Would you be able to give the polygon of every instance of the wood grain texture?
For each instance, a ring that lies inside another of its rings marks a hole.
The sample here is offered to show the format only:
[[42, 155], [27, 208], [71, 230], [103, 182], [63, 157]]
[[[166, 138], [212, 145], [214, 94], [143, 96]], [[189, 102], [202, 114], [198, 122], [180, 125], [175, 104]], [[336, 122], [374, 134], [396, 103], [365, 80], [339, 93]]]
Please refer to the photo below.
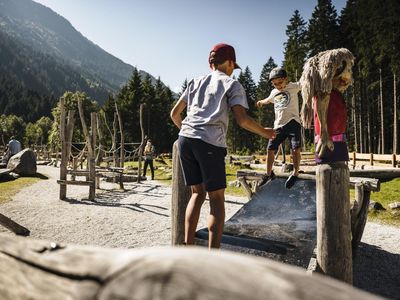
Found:
[[198, 247], [175, 247], [151, 248], [136, 250], [108, 249], [84, 246], [62, 245], [55, 246], [49, 242], [9, 236], [2, 234], [0, 238], [0, 264], [2, 268], [0, 275], [0, 293], [3, 300], [16, 299], [154, 299], [255, 299], [293, 300], [336, 299], [368, 300], [380, 298], [353, 288], [348, 285], [317, 274], [310, 277], [301, 269], [262, 258], [225, 251], [211, 251]]

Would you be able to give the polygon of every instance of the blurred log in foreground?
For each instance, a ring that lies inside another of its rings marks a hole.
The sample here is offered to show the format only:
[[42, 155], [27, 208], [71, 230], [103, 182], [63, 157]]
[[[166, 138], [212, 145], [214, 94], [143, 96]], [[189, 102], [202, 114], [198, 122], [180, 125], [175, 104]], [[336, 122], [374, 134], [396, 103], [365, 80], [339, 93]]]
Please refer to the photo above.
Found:
[[154, 248], [135, 250], [109, 249], [84, 246], [63, 245], [27, 238], [13, 237], [1, 233], [0, 238], [0, 291], [1, 299], [174, 299], [272, 299], [276, 300], [297, 299], [353, 299], [381, 299], [372, 295], [335, 280], [318, 275], [308, 276], [303, 270], [269, 260], [223, 251], [210, 252], [206, 249], [194, 247]]

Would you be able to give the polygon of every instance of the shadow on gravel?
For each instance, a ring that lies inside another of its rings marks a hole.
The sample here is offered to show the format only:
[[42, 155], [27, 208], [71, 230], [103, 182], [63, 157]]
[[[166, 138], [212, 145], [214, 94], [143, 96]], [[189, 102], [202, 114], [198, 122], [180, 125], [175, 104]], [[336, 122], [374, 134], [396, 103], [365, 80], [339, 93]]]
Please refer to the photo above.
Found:
[[353, 285], [358, 288], [387, 298], [400, 300], [400, 255], [388, 252], [376, 246], [363, 243], [360, 243], [357, 251], [357, 255], [353, 262]]
[[151, 193], [155, 190], [161, 186], [153, 185], [145, 185], [141, 184], [133, 187], [132, 186], [128, 189], [122, 190], [104, 190], [100, 193], [97, 193], [94, 201], [90, 201], [86, 199], [81, 200], [77, 200], [72, 198], [68, 198], [64, 200], [62, 200], [71, 204], [92, 205], [110, 207], [121, 207], [133, 210], [137, 212], [147, 212], [162, 216], [169, 217], [169, 215], [165, 214], [155, 211], [156, 210], [168, 210], [168, 208], [162, 206], [140, 203], [136, 203], [133, 199], [129, 202], [125, 199], [132, 195], [136, 195], [156, 197], [164, 197], [168, 194], [160, 193]]

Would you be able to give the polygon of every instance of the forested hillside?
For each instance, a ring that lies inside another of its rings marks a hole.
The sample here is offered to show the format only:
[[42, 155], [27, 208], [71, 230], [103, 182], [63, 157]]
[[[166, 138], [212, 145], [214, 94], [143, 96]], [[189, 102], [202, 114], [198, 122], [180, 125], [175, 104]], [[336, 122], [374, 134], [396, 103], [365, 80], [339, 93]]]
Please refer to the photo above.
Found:
[[0, 32], [0, 112], [4, 114], [14, 114], [19, 116], [23, 116], [26, 121], [32, 121], [36, 120], [42, 116], [49, 116], [51, 109], [55, 104], [57, 99], [67, 90], [77, 91], [83, 91], [89, 95], [93, 100], [104, 101], [108, 95], [108, 91], [100, 86], [96, 86], [81, 76], [81, 74], [66, 65], [60, 63], [50, 56], [36, 51], [30, 47], [19, 42], [5, 33]]
[[[84, 92], [93, 100], [102, 105], [110, 93], [116, 93], [120, 88], [128, 80], [135, 68], [108, 53], [87, 39], [79, 32], [64, 18], [45, 6], [30, 0], [0, 0], [0, 114], [14, 114], [20, 116], [26, 121], [34, 121], [44, 115], [50, 117], [50, 111], [59, 97], [66, 91], [79, 91]], [[144, 71], [138, 71], [142, 78], [149, 76], [155, 84], [156, 79]]]
[[119, 59], [108, 53], [86, 38], [71, 25], [70, 22], [50, 9], [40, 4], [30, 0], [0, 0], [0, 27], [2, 31], [7, 33], [39, 52], [47, 54], [56, 59], [72, 67], [84, 76], [102, 86], [106, 89], [114, 91], [124, 84], [131, 74], [133, 70], [132, 66], [123, 62]]

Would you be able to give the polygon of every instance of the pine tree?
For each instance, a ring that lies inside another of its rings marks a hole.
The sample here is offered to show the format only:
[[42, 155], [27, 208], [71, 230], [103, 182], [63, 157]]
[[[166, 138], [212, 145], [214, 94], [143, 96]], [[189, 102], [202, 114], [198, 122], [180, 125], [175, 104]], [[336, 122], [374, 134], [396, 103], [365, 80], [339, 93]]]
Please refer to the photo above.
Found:
[[306, 35], [306, 23], [300, 15], [298, 10], [295, 10], [286, 31], [287, 38], [287, 42], [285, 44], [284, 59], [283, 66], [288, 73], [288, 77], [290, 81], [296, 81], [300, 78], [307, 52], [305, 37]]
[[308, 32], [307, 30], [306, 39], [309, 53], [309, 57], [313, 56], [322, 51], [330, 49], [338, 48], [342, 44], [339, 33], [339, 29], [337, 13], [335, 9], [332, 5], [331, 0], [318, 0], [317, 6], [315, 8], [309, 21]]
[[[236, 122], [232, 122], [235, 129], [235, 134], [234, 138], [235, 140], [236, 150], [244, 154], [255, 153], [253, 152], [257, 150], [256, 135], [253, 134], [239, 127]], [[250, 117], [255, 118], [256, 116], [256, 108], [255, 103], [257, 99], [256, 96], [256, 85], [252, 77], [252, 74], [248, 66], [244, 71], [239, 75], [238, 80], [244, 88], [246, 92], [247, 101], [249, 106], [248, 112], [247, 112]]]
[[[262, 69], [258, 85], [256, 94], [257, 96], [257, 100], [261, 100], [267, 98], [272, 91], [273, 87], [269, 81], [269, 74], [273, 68], [277, 67], [277, 65], [274, 61], [272, 57], [269, 57], [268, 61], [264, 65]], [[274, 108], [272, 104], [270, 105], [264, 105], [261, 109], [257, 109], [256, 119], [262, 126], [267, 127], [273, 127], [274, 119]], [[258, 144], [258, 151], [264, 152], [268, 144], [268, 140], [257, 136]]]

